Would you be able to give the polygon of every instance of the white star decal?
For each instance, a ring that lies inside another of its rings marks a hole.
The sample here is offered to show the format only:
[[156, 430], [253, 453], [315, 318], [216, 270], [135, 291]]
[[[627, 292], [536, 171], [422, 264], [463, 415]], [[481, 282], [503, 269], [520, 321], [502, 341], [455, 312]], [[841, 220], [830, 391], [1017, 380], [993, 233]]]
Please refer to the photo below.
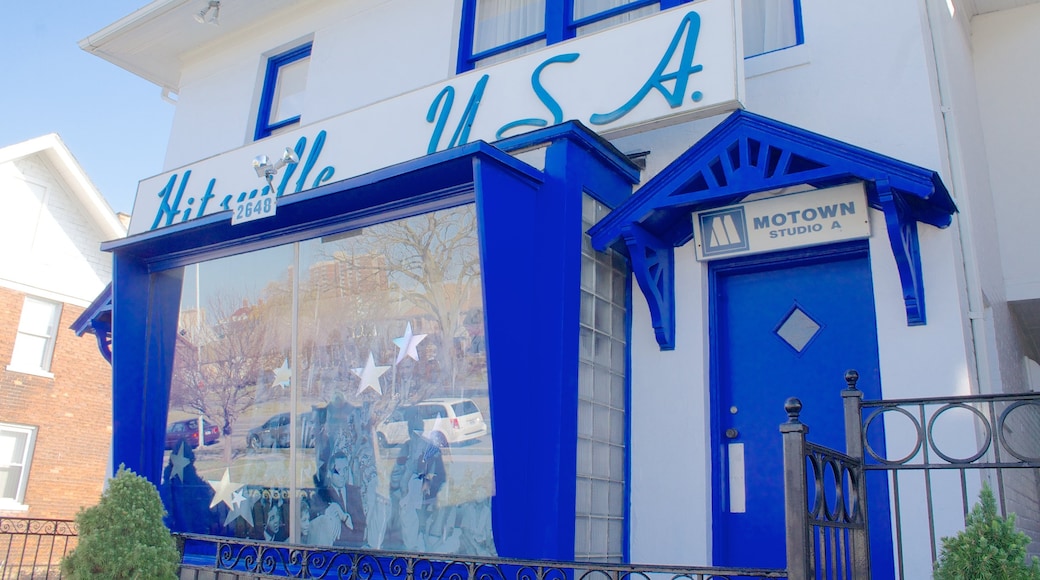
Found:
[[223, 502], [229, 507], [233, 507], [232, 502], [234, 501], [233, 494], [245, 485], [244, 484], [231, 482], [229, 469], [225, 469], [222, 479], [218, 481], [207, 480], [216, 493], [209, 507], [213, 508], [219, 503]]
[[409, 321], [404, 336], [393, 339], [394, 344], [400, 349], [394, 364], [395, 365], [399, 364], [406, 356], [418, 361], [419, 357], [416, 346], [420, 343], [428, 336], [425, 334], [413, 335], [412, 328]]
[[250, 526], [254, 526], [252, 508], [254, 502], [250, 496], [245, 495], [240, 491], [235, 491], [232, 498], [231, 509], [225, 519], [224, 525], [227, 526], [237, 518], [242, 517]]
[[282, 366], [273, 370], [275, 376], [272, 386], [277, 386], [288, 387], [291, 379], [291, 371], [288, 366], [288, 362], [286, 358]]
[[185, 448], [185, 444], [182, 440], [178, 446], [177, 451], [171, 455], [171, 470], [170, 481], [175, 478], [181, 478], [182, 484], [184, 480], [183, 475], [184, 468], [190, 464], [191, 460], [184, 455]]
[[375, 366], [373, 354], [370, 352], [366, 365], [362, 368], [355, 368], [351, 371], [361, 379], [357, 393], [359, 395], [370, 387], [382, 396], [382, 390], [379, 381], [379, 377], [390, 369], [390, 366]]

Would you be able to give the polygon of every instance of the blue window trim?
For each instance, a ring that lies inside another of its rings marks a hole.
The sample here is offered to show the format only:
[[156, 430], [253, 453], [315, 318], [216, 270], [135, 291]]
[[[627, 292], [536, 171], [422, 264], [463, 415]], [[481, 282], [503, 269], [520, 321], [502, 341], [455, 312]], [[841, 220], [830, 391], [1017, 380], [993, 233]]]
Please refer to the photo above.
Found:
[[544, 40], [548, 46], [575, 37], [579, 28], [634, 10], [648, 6], [659, 5], [662, 11], [686, 3], [692, 0], [639, 0], [579, 19], [573, 19], [573, 0], [546, 0], [545, 29], [541, 32], [474, 54], [473, 47], [477, 0], [464, 0], [462, 10], [461, 30], [458, 55], [457, 71], [460, 73], [474, 69], [479, 61], [532, 43]]
[[288, 65], [310, 57], [313, 43], [309, 42], [302, 45], [272, 57], [268, 61], [265, 71], [264, 85], [262, 90], [254, 136], [254, 140], [259, 140], [271, 135], [275, 130], [300, 122], [300, 115], [272, 122], [270, 119], [279, 72]]

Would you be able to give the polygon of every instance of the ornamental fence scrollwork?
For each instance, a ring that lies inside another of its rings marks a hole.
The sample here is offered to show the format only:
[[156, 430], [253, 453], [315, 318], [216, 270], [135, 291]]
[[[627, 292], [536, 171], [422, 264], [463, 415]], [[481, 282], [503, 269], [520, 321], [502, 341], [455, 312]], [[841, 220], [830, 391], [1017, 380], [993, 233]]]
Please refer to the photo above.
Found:
[[0, 517], [0, 580], [31, 578], [61, 578], [60, 562], [67, 552], [75, 547], [78, 534], [78, 528], [75, 522], [70, 520]]
[[[240, 578], [284, 578], [377, 580], [720, 580], [788, 578], [783, 570], [773, 570], [711, 567], [678, 567], [672, 566], [526, 560], [469, 556], [446, 556], [380, 551], [359, 551], [256, 542], [238, 539], [225, 539], [187, 534], [178, 534], [186, 553], [180, 578], [204, 579], [216, 570], [224, 579], [233, 574]], [[215, 547], [215, 565], [191, 563], [188, 553], [211, 553]]]

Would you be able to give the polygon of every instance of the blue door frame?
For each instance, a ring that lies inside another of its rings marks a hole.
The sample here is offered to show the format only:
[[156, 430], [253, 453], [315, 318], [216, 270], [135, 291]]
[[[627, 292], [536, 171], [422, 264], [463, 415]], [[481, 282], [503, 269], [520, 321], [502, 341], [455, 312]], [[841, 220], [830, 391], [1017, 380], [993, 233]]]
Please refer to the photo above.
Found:
[[[783, 403], [788, 396], [797, 396], [804, 402], [803, 421], [810, 426], [812, 441], [837, 449], [844, 449], [844, 420], [841, 396], [844, 371], [849, 368], [865, 369], [860, 385], [868, 398], [882, 398], [871, 270], [866, 240], [715, 263], [709, 265], [713, 472], [713, 563], [722, 566], [785, 568], [785, 543], [782, 442], [778, 427], [785, 419]], [[875, 569], [891, 569], [891, 541], [886, 480], [868, 481]], [[872, 446], [884, 447], [883, 429], [872, 431]]]

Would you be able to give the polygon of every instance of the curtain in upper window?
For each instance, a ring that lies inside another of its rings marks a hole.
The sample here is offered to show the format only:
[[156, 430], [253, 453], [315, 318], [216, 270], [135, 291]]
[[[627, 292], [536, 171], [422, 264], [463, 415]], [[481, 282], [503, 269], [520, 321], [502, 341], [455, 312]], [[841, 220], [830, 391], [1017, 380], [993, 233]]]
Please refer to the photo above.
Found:
[[535, 35], [545, 33], [546, 0], [481, 0], [477, 3], [474, 30], [473, 53], [478, 54], [487, 50]]
[[745, 56], [749, 57], [785, 48], [799, 44], [797, 20], [796, 0], [743, 0], [743, 35]]
[[[465, 0], [464, 4], [459, 63], [459, 72], [478, 66], [486, 66], [510, 59], [554, 43], [595, 32], [687, 3], [683, 0]], [[745, 0], [742, 4], [745, 58], [801, 44], [800, 0]]]

